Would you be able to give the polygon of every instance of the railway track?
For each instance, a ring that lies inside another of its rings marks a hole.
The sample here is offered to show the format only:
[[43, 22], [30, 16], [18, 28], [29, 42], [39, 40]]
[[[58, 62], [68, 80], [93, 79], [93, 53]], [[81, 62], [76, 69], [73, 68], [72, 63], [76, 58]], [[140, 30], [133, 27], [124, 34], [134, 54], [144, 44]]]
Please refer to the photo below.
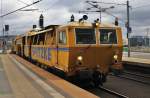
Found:
[[140, 72], [144, 74], [150, 74], [150, 70], [149, 72], [150, 68], [150, 67], [147, 67], [150, 65], [144, 66], [145, 65], [141, 66], [143, 65], [138, 65], [134, 64], [136, 65], [132, 64], [125, 64], [127, 63], [123, 64], [124, 68], [125, 69], [129, 71], [129, 70], [132, 71], [136, 72]]
[[[116, 98], [129, 98], [129, 97], [114, 91], [104, 87], [100, 86], [99, 85], [98, 89], [106, 93], [110, 94], [110, 96], [116, 96], [115, 97]], [[84, 85], [73, 83], [73, 81], [68, 81], [71, 83], [75, 84], [75, 85], [80, 87], [86, 90], [86, 89], [82, 87]], [[61, 76], [55, 73], [54, 74], [56, 75], [60, 77], [61, 77]], [[85, 83], [84, 84], [85, 86]], [[93, 94], [94, 94], [94, 93], [93, 92]], [[95, 95], [96, 95], [96, 94], [95, 93]], [[110, 97], [110, 98], [111, 98], [112, 97]], [[113, 97], [113, 98], [114, 98], [114, 97]]]
[[119, 75], [115, 75], [111, 73], [110, 75], [115, 76], [121, 78], [127, 79], [130, 80], [144, 84], [149, 85], [150, 85], [150, 81], [149, 83], [150, 79], [150, 76], [141, 74], [139, 74], [132, 72], [124, 71], [123, 74]]
[[137, 76], [145, 78], [150, 78], [150, 76], [146, 74], [142, 75], [142, 74], [135, 73], [127, 71], [124, 71], [125, 74], [128, 74]]
[[97, 88], [112, 95], [116, 96], [118, 98], [129, 98], [129, 97], [119, 93], [114, 91], [101, 86], [100, 86]]

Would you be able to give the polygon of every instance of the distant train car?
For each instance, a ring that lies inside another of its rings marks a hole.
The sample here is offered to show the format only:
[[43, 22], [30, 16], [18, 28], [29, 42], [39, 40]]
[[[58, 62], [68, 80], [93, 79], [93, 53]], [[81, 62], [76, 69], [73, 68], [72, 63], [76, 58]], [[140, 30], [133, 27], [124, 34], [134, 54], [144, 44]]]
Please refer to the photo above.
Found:
[[32, 38], [34, 37], [30, 35], [32, 35], [37, 32], [33, 30], [32, 30], [26, 33], [25, 34], [25, 39], [24, 50], [24, 54], [25, 58], [31, 59], [31, 45], [33, 45], [32, 41], [36, 40]]
[[[81, 79], [87, 79], [92, 80], [95, 85], [97, 86], [101, 84], [106, 81], [106, 77], [110, 69], [115, 70], [121, 70], [122, 68], [122, 47], [123, 49], [122, 35], [121, 28], [112, 24], [103, 24], [98, 22], [92, 23], [87, 22], [83, 20], [82, 20], [78, 22], [73, 21], [65, 25], [58, 26], [56, 25], [51, 25], [42, 30], [38, 31], [36, 31], [28, 32], [25, 37], [24, 50], [24, 56], [45, 65], [45, 66], [55, 68], [60, 70], [65, 73], [66, 76], [71, 77], [77, 77]], [[16, 51], [20, 51], [22, 50], [18, 50]]]
[[18, 36], [14, 39], [12, 45], [13, 43], [12, 47], [13, 45], [12, 52], [17, 54], [21, 56], [25, 55], [24, 54], [24, 45], [25, 41], [24, 43], [25, 39], [24, 40], [25, 36], [21, 35]]

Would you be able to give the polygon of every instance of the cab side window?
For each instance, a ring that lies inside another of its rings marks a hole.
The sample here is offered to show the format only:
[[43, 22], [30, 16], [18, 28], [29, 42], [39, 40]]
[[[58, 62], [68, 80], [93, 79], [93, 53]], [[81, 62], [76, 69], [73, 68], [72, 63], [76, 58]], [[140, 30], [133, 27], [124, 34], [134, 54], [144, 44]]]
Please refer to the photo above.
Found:
[[66, 44], [67, 43], [67, 39], [66, 32], [59, 32], [59, 43], [62, 44]]

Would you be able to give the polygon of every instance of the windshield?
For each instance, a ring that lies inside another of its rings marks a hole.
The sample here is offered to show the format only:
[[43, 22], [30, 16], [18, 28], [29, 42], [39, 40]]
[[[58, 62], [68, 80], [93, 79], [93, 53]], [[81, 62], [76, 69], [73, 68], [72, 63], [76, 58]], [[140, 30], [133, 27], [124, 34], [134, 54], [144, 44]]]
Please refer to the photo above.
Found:
[[117, 39], [116, 30], [114, 29], [102, 29], [98, 30], [100, 31], [100, 43], [103, 44], [117, 44]]
[[76, 44], [96, 44], [95, 31], [94, 29], [82, 28], [77, 28], [75, 29], [76, 37]]

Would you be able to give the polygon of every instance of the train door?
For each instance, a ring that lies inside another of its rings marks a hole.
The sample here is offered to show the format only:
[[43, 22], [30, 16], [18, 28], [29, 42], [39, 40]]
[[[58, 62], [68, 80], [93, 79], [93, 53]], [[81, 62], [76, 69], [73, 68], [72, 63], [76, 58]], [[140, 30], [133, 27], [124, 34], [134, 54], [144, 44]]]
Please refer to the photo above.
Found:
[[58, 41], [56, 42], [58, 42], [57, 49], [57, 67], [62, 68], [60, 69], [65, 70], [66, 66], [68, 63], [67, 64], [68, 60], [68, 47], [67, 43], [68, 45], [67, 31], [68, 30], [64, 29], [57, 32], [57, 37]]
[[55, 29], [48, 31], [45, 35], [45, 40], [44, 44], [47, 48], [47, 52], [48, 52], [47, 56], [47, 60], [48, 60], [50, 65], [53, 66], [57, 65], [57, 60], [58, 62], [57, 57], [58, 59], [57, 54], [57, 47], [58, 45], [56, 43], [56, 33]]
[[22, 40], [22, 55], [24, 58], [24, 55], [25, 51], [24, 53], [25, 49], [24, 51], [25, 45], [25, 35]]
[[28, 48], [29, 55], [29, 58], [31, 58], [31, 47], [33, 36], [29, 36], [28, 38], [29, 42], [28, 41], [28, 46], [29, 50]]

